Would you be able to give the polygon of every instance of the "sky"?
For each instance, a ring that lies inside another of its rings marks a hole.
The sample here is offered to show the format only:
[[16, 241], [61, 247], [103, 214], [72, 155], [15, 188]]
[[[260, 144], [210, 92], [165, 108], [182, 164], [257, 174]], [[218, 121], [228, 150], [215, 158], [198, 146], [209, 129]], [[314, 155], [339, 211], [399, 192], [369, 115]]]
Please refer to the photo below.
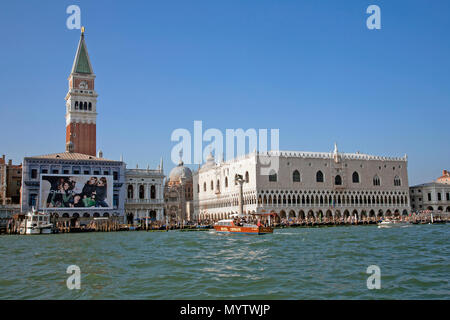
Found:
[[[10, 1], [2, 3], [0, 11], [0, 26], [2, 33], [0, 56], [0, 153], [19, 164], [25, 156], [62, 152], [65, 148], [65, 99], [69, 76], [81, 31], [67, 29], [67, 7], [74, 4], [81, 8], [81, 24], [86, 28], [85, 39], [96, 79], [97, 103], [97, 148], [102, 150], [105, 158], [120, 160], [121, 154], [128, 167], [155, 168], [163, 156], [166, 175], [175, 164], [171, 160], [171, 150], [177, 143], [170, 140], [172, 132], [181, 127], [193, 132], [194, 120], [203, 121], [203, 129], [216, 128], [225, 133], [226, 129], [279, 129], [281, 150], [331, 152], [336, 141], [340, 151], [399, 157], [408, 154], [409, 185], [427, 182], [440, 176], [443, 169], [450, 169], [450, 18], [450, 1], [379, 0], [311, 1], [290, 0], [142, 1], [55, 1]], [[381, 30], [369, 30], [366, 25], [368, 5], [377, 4], [381, 10]]]

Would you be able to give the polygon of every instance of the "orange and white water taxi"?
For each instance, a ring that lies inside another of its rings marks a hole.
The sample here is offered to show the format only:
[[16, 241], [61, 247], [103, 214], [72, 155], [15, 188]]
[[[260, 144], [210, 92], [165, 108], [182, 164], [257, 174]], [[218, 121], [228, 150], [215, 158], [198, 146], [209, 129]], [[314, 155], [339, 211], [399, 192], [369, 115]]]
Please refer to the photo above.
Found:
[[[237, 221], [233, 219], [225, 219], [223, 220], [219, 220], [214, 226], [215, 231], [221, 233], [229, 233], [252, 234], [259, 235], [264, 234], [273, 233], [273, 227], [270, 226], [270, 218], [268, 225], [264, 226], [259, 219], [257, 223], [247, 223], [245, 222], [241, 223], [237, 223]], [[231, 215], [237, 217], [245, 217], [242, 215]]]

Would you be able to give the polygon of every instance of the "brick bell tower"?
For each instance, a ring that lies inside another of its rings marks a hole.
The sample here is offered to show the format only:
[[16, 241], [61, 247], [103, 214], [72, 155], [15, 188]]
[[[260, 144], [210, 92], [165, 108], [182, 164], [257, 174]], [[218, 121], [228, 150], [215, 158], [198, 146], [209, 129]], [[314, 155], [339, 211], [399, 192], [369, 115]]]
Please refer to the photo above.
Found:
[[81, 30], [81, 35], [69, 79], [69, 90], [65, 98], [66, 102], [66, 151], [79, 153], [96, 156], [96, 120], [97, 114], [96, 109], [97, 95], [94, 85], [96, 76], [93, 72], [86, 46], [84, 36], [84, 26]]

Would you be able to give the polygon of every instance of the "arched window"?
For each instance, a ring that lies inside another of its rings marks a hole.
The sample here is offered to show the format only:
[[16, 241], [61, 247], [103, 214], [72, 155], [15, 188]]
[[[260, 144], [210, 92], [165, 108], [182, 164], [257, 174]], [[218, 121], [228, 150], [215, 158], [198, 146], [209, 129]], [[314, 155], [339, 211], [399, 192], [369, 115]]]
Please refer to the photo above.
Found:
[[376, 174], [373, 178], [373, 185], [376, 186], [380, 186], [380, 179]]
[[87, 102], [84, 102], [84, 110], [87, 110]]
[[293, 182], [300, 182], [300, 174], [298, 170], [295, 170], [293, 173]]
[[92, 109], [92, 104], [90, 101], [88, 105], [88, 110], [91, 111]]
[[401, 186], [401, 181], [399, 177], [397, 176], [395, 176], [394, 181], [394, 186]]
[[156, 197], [156, 189], [154, 185], [152, 185], [150, 189], [150, 197], [151, 199], [155, 199]]
[[134, 186], [130, 185], [128, 187], [128, 199], [132, 199], [133, 197], [133, 193], [134, 189], [133, 191], [133, 187]]
[[217, 180], [216, 185], [216, 190], [219, 191], [220, 191], [220, 180]]
[[75, 110], [79, 109], [78, 108], [78, 101], [75, 101]]
[[277, 172], [276, 174], [275, 170], [272, 169], [270, 172], [269, 177], [269, 181], [272, 182], [276, 182], [277, 180]]
[[228, 188], [228, 179], [229, 178], [225, 177], [225, 187]]
[[141, 185], [139, 187], [139, 197], [140, 199], [144, 199], [145, 195], [144, 187], [145, 186]]
[[324, 182], [324, 177], [322, 171], [318, 171], [316, 174], [316, 182], [320, 182], [320, 183]]
[[249, 175], [248, 170], [245, 174], [245, 182], [248, 183], [249, 183]]
[[211, 186], [211, 190], [214, 190], [214, 185], [212, 179], [210, 184]]
[[204, 192], [206, 192], [206, 182], [204, 182]]
[[335, 185], [342, 185], [342, 179], [340, 175], [337, 175], [335, 178]]
[[361, 182], [359, 180], [359, 176], [358, 172], [354, 171], [356, 172], [353, 172], [352, 177], [352, 181], [353, 183], [357, 183]]
[[197, 193], [200, 193], [200, 187], [198, 183], [197, 188]]

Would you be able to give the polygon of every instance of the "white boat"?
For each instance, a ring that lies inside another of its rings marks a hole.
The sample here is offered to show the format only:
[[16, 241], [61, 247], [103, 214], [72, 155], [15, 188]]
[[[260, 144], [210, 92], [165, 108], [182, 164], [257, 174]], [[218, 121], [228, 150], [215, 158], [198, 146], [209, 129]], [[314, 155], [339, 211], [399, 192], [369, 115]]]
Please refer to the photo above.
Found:
[[410, 223], [405, 221], [395, 220], [383, 220], [377, 224], [378, 226], [378, 228], [385, 228], [398, 227], [402, 227], [410, 225]]
[[21, 225], [20, 234], [48, 234], [52, 233], [52, 229], [53, 225], [50, 222], [50, 217], [48, 213], [35, 211], [34, 207], [30, 212], [27, 213], [24, 220]]

